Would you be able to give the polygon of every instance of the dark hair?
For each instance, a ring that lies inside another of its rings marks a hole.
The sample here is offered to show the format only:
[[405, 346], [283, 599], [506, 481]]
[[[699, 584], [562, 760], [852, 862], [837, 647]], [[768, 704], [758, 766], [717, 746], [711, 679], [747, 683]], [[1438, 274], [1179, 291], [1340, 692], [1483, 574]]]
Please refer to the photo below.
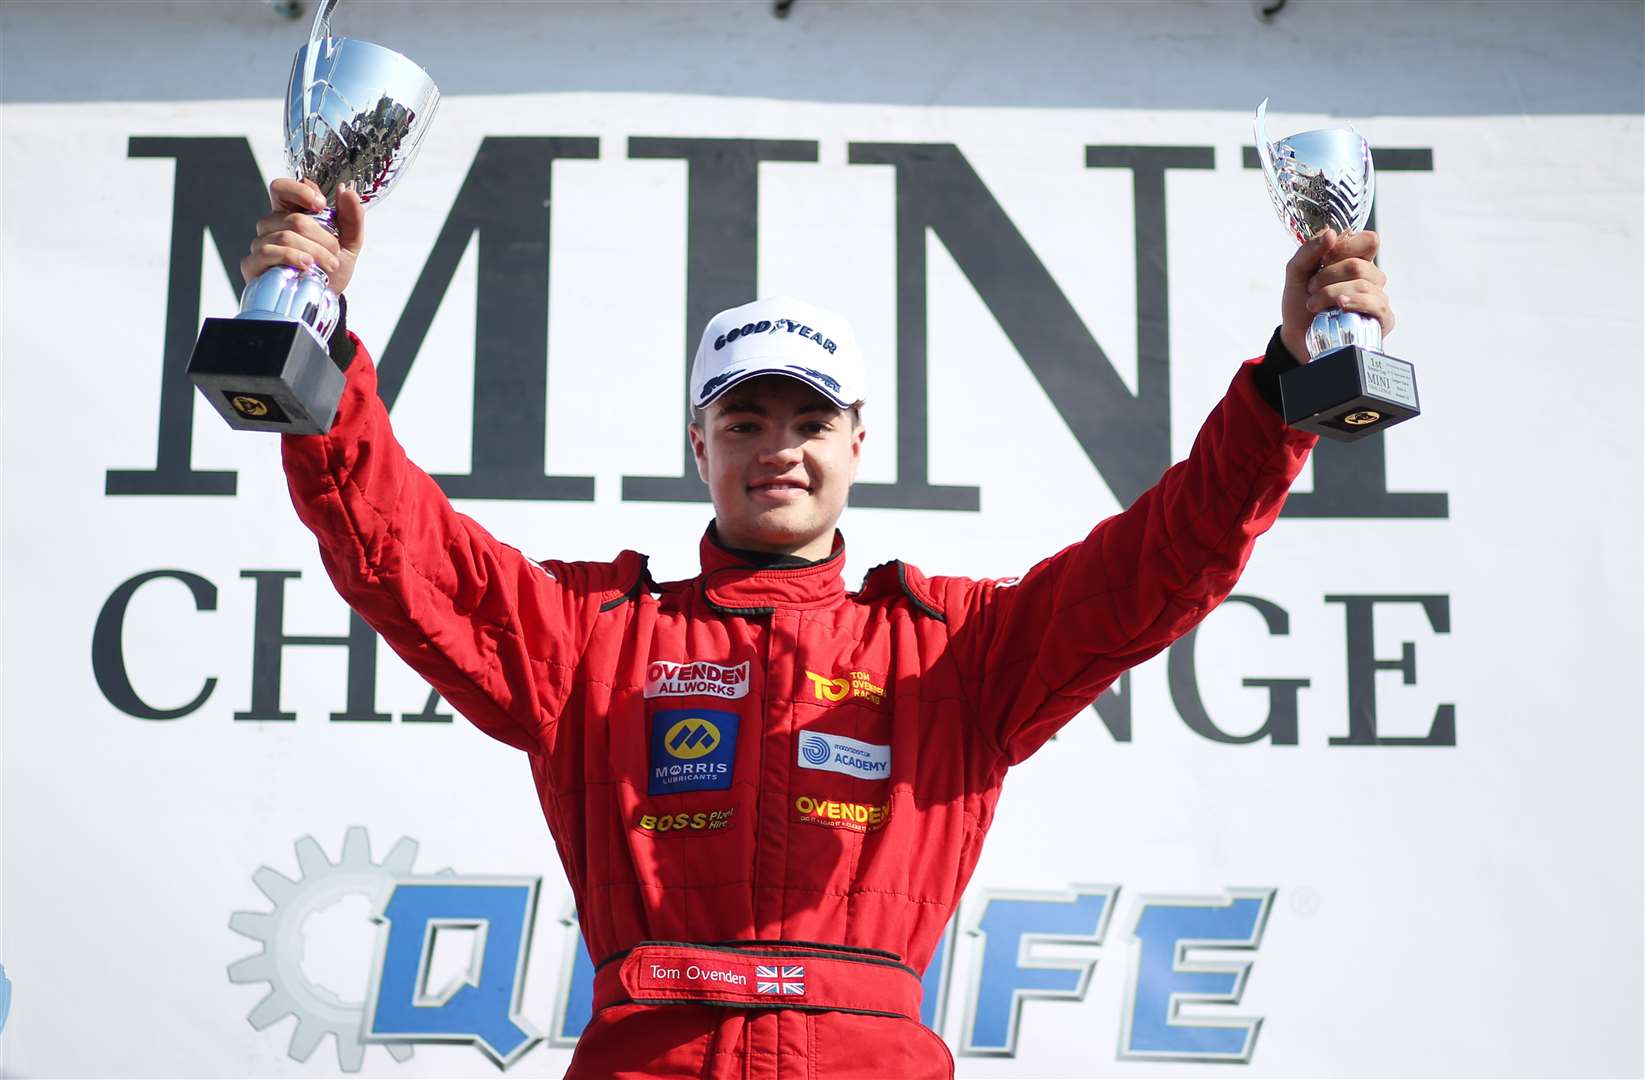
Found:
[[[844, 411], [850, 414], [853, 431], [861, 426], [861, 409], [864, 402], [859, 400]], [[694, 407], [691, 411], [691, 424], [702, 428], [706, 409], [702, 407]]]

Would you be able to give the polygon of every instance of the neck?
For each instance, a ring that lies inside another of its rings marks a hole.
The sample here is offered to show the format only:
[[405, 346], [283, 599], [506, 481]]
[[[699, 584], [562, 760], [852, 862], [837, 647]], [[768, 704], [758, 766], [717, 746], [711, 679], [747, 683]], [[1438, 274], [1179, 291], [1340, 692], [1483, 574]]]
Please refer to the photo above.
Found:
[[803, 562], [814, 562], [828, 558], [834, 551], [836, 532], [834, 528], [800, 545], [763, 542], [755, 538], [740, 536], [728, 531], [716, 520], [713, 526], [713, 534], [716, 543], [729, 550], [750, 556], [750, 562], [764, 562], [770, 560], [795, 560]]

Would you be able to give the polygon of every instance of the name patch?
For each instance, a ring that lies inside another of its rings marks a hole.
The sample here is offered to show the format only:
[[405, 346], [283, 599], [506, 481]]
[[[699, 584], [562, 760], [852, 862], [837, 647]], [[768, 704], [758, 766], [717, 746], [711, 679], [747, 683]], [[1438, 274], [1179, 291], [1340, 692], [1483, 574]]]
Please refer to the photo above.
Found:
[[802, 731], [798, 741], [798, 764], [800, 768], [832, 772], [873, 780], [889, 779], [891, 748], [887, 745], [867, 743], [818, 731]]
[[751, 989], [753, 964], [732, 960], [722, 962], [706, 963], [671, 961], [647, 961], [640, 969], [638, 983], [643, 989], [701, 990], [747, 992]]
[[805, 964], [752, 964], [732, 957], [722, 961], [697, 961], [673, 959], [648, 960], [639, 968], [637, 982], [641, 990], [664, 990], [729, 994], [805, 998]]
[[651, 719], [648, 793], [655, 796], [685, 792], [729, 789], [732, 783], [739, 716], [734, 712], [712, 709], [676, 709], [658, 711]]
[[748, 661], [731, 667], [697, 660], [680, 663], [658, 660], [648, 666], [643, 696], [647, 698], [701, 695], [733, 700], [746, 696], [749, 688], [750, 665]]

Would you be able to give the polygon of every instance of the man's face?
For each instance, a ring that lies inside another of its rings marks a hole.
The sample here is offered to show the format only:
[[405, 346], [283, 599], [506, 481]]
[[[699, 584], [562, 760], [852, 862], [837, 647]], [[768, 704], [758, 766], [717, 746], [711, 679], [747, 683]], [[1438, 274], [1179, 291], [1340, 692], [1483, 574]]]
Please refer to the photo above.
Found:
[[865, 430], [853, 423], [853, 413], [840, 409], [818, 391], [791, 377], [775, 375], [758, 377], [732, 389], [708, 407], [689, 432], [700, 476], [710, 488], [720, 540], [728, 546], [822, 558], [832, 551], [833, 532], [857, 472]]

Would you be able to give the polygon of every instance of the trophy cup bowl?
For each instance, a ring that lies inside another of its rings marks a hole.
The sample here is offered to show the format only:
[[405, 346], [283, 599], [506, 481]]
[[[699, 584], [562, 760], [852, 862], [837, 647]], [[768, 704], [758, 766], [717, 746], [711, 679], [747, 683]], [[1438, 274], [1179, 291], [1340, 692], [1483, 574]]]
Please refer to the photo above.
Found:
[[[339, 0], [328, 0], [320, 6], [308, 43], [295, 55], [287, 89], [285, 116], [286, 165], [292, 177], [313, 182], [327, 199], [327, 207], [314, 215], [331, 232], [338, 192], [352, 189], [367, 206], [383, 198], [411, 165], [439, 102], [439, 91], [427, 73], [407, 57], [372, 43], [330, 36], [329, 17]], [[245, 286], [235, 319], [207, 319], [191, 358], [188, 374], [233, 428], [311, 434], [328, 432], [344, 385], [344, 374], [330, 358], [329, 343], [341, 309], [324, 270], [273, 267]]]
[[[1286, 424], [1340, 441], [1354, 441], [1420, 414], [1412, 365], [1382, 353], [1382, 326], [1376, 318], [1336, 309], [1315, 315], [1305, 338], [1311, 361], [1280, 376]], [[1375, 171], [1369, 144], [1351, 127], [1302, 132], [1271, 143], [1265, 129], [1266, 98], [1257, 109], [1254, 124], [1257, 150], [1274, 207], [1282, 223], [1299, 243], [1305, 243], [1329, 227], [1344, 235], [1362, 229], [1370, 217], [1375, 195]]]

